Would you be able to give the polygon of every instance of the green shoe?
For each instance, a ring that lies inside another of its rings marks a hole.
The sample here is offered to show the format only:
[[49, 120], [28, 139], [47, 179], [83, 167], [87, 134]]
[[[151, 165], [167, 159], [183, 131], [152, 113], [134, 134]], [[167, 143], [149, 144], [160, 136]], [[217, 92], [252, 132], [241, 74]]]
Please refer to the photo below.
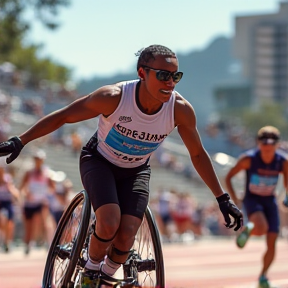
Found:
[[249, 239], [251, 232], [254, 227], [254, 224], [251, 222], [249, 222], [244, 228], [244, 229], [238, 236], [236, 240], [236, 243], [239, 248], [243, 248], [247, 242], [248, 238]]
[[271, 288], [270, 284], [267, 278], [265, 277], [267, 276], [262, 275], [259, 279], [259, 284], [258, 288]]
[[80, 285], [74, 287], [89, 288], [99, 288], [100, 286], [99, 271], [90, 270], [86, 269], [85, 271], [79, 273], [80, 275], [80, 277], [79, 281]]

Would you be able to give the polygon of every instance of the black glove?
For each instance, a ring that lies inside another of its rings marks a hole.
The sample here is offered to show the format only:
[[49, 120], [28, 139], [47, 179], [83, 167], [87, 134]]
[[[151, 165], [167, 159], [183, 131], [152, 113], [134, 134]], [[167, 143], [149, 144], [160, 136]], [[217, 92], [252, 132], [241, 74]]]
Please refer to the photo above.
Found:
[[21, 141], [19, 137], [15, 136], [6, 141], [7, 142], [0, 142], [0, 157], [10, 155], [8, 154], [12, 154], [6, 159], [6, 163], [9, 164], [17, 158], [24, 146]]
[[[231, 203], [230, 196], [226, 193], [224, 193], [224, 194], [216, 198], [218, 202], [220, 210], [222, 213], [224, 217], [226, 224], [224, 225], [228, 228], [232, 228], [235, 227], [234, 230], [235, 231], [239, 230], [243, 225], [243, 215], [242, 213], [232, 201]], [[235, 219], [234, 221], [231, 225], [231, 221], [230, 216]]]
[[283, 201], [283, 205], [286, 207], [288, 207], [288, 195], [287, 193]]

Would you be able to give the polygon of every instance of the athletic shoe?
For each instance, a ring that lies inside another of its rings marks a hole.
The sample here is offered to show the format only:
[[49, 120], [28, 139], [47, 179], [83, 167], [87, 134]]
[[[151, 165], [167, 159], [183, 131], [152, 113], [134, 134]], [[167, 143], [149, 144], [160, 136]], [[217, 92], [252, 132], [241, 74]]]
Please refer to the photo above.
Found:
[[267, 278], [265, 277], [267, 276], [262, 275], [259, 279], [259, 284], [258, 288], [271, 288], [270, 284]]
[[243, 248], [247, 242], [248, 238], [249, 239], [251, 232], [254, 227], [254, 224], [251, 222], [249, 222], [244, 228], [243, 230], [238, 236], [236, 240], [236, 243], [239, 248]]
[[30, 245], [29, 244], [25, 244], [24, 252], [27, 256], [30, 252]]
[[9, 247], [7, 243], [4, 243], [3, 246], [3, 250], [5, 253], [9, 253]]
[[100, 287], [99, 271], [92, 270], [88, 269], [86, 269], [82, 272], [79, 272], [79, 281], [76, 281], [80, 283], [81, 283], [80, 287], [85, 288], [96, 288]]
[[133, 278], [123, 279], [117, 279], [110, 276], [101, 271], [89, 270], [86, 268], [84, 271], [79, 273], [80, 274], [78, 283], [82, 283], [79, 285], [74, 285], [74, 288], [99, 288], [104, 286], [105, 287], [120, 287], [131, 288], [135, 287], [135, 281]]

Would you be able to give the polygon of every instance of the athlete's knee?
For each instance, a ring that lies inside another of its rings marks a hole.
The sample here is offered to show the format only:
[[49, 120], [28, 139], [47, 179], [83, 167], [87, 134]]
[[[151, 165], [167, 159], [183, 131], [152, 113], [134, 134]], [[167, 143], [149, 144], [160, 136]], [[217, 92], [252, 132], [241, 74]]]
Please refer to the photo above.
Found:
[[113, 239], [119, 227], [119, 222], [104, 221], [104, 224], [102, 221], [101, 223], [97, 222], [97, 224], [95, 228], [94, 229], [94, 233], [96, 233], [99, 237], [100, 238], [109, 239]]
[[117, 233], [117, 237], [118, 241], [122, 241], [124, 242], [129, 240], [130, 239], [134, 240], [134, 238], [138, 230], [139, 227], [140, 226], [132, 223], [126, 223], [125, 225], [121, 225]]
[[120, 217], [119, 219], [116, 217], [104, 217], [97, 221], [95, 229], [99, 235], [106, 235], [106, 237], [110, 238], [114, 235], [115, 235], [118, 229], [119, 229], [120, 221]]
[[267, 223], [265, 222], [262, 222], [258, 223], [258, 224], [254, 226], [253, 230], [253, 234], [257, 236], [259, 236], [266, 235], [268, 232], [268, 228], [269, 228]]

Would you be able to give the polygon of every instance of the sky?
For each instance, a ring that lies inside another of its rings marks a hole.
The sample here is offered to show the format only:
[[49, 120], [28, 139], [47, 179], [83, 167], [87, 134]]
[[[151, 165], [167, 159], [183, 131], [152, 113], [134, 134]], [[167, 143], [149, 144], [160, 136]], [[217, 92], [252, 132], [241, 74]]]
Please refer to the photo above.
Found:
[[175, 52], [184, 54], [193, 51], [205, 48], [214, 39], [219, 36], [234, 37], [234, 20], [236, 16], [275, 13], [279, 8], [279, 1], [273, 0], [153, 0], [135, 0], [71, 0], [71, 6], [61, 8], [57, 19], [60, 24], [60, 28], [52, 32], [46, 29], [34, 20], [27, 42], [43, 44], [40, 56], [47, 56], [55, 61], [72, 69], [74, 80], [89, 79], [98, 76], [112, 76], [119, 73], [131, 72], [136, 66], [137, 58], [135, 54], [139, 49], [154, 44], [160, 44], [168, 47]]

